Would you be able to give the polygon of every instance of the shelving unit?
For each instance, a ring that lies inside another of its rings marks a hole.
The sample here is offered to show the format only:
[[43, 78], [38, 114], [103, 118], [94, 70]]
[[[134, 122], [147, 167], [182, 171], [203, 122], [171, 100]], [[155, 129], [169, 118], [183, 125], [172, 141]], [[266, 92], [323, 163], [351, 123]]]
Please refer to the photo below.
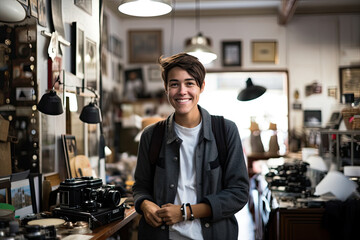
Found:
[[[356, 144], [360, 144], [360, 130], [346, 130], [342, 131], [338, 130], [331, 130], [325, 129], [327, 130], [318, 130], [321, 139], [319, 147], [319, 155], [326, 158], [325, 153], [329, 153], [332, 162], [336, 161], [338, 169], [341, 170], [343, 166], [344, 160], [348, 160], [350, 162], [346, 165], [360, 165], [360, 158], [355, 158], [355, 154], [360, 154], [359, 150]], [[350, 143], [350, 157], [348, 158], [346, 157], [344, 158], [340, 156], [340, 148], [342, 143], [346, 142]], [[327, 135], [328, 142], [327, 147], [323, 141], [323, 135]], [[340, 138], [346, 136], [346, 141], [344, 141]], [[358, 162], [354, 161], [358, 159]], [[335, 157], [334, 154], [334, 149], [335, 151]], [[335, 148], [332, 147], [335, 146]]]

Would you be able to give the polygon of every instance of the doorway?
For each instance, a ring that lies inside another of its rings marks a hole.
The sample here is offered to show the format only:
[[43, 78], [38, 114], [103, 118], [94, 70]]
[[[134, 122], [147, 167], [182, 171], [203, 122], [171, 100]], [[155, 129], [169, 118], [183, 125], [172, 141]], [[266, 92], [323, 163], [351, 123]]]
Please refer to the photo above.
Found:
[[[208, 72], [205, 81], [205, 89], [198, 104], [208, 110], [211, 114], [218, 115], [222, 115], [226, 118], [235, 122], [238, 128], [243, 144], [244, 150], [247, 154], [251, 152], [250, 143], [250, 127], [251, 121], [255, 121], [259, 126], [261, 133], [261, 139], [266, 152], [269, 148], [269, 140], [274, 131], [269, 129], [270, 123], [275, 123], [277, 127], [278, 142], [280, 149], [278, 154], [283, 155], [289, 150], [287, 146], [289, 125], [288, 116], [288, 75], [286, 71], [261, 71], [249, 72]], [[250, 77], [255, 85], [264, 86], [267, 90], [263, 95], [256, 99], [249, 101], [242, 102], [236, 99], [239, 91], [246, 87], [246, 80]]]

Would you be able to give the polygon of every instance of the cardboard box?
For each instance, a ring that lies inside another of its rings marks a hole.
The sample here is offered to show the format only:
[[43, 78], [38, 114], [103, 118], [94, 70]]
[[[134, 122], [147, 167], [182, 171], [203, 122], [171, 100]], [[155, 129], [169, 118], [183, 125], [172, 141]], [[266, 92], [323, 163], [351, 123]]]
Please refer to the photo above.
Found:
[[0, 114], [0, 141], [4, 142], [8, 142], [7, 141], [9, 126], [9, 121], [4, 119]]
[[11, 162], [11, 149], [10, 142], [7, 141], [8, 135], [9, 125], [9, 121], [4, 119], [0, 114], [0, 161], [1, 165], [0, 170], [0, 176], [7, 176], [11, 174], [12, 173]]

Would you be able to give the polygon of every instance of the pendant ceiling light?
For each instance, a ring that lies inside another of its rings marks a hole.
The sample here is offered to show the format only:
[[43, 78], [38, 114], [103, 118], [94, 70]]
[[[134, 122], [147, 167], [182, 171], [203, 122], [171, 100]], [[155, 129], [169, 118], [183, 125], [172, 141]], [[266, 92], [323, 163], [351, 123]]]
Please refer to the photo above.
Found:
[[251, 79], [252, 78], [248, 78], [246, 82], [246, 88], [241, 91], [238, 95], [237, 98], [239, 101], [249, 101], [257, 98], [264, 94], [266, 90], [267, 89], [261, 86], [255, 85], [254, 85]]
[[20, 3], [16, 0], [3, 0], [1, 1], [0, 14], [0, 22], [9, 22], [7, 23], [14, 22], [19, 22], [24, 20], [26, 16], [26, 12], [24, 8], [21, 3]]
[[198, 34], [190, 39], [186, 41], [186, 45], [185, 52], [198, 58], [201, 63], [206, 64], [210, 63], [215, 60], [217, 56], [211, 49], [211, 42], [209, 38], [203, 36], [199, 29], [200, 29], [199, 24], [200, 26], [199, 11], [200, 11], [199, 4], [200, 4], [199, 0], [196, 0], [196, 25]]
[[139, 17], [151, 17], [164, 15], [172, 11], [171, 2], [168, 0], [123, 0], [118, 8], [119, 11], [127, 15]]

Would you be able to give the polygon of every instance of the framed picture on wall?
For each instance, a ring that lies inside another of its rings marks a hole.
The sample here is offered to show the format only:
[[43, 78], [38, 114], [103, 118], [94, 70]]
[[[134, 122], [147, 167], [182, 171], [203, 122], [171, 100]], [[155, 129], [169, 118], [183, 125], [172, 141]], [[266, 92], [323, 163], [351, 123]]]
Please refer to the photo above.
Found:
[[11, 186], [10, 177], [8, 176], [6, 177], [1, 177], [0, 180], [0, 203], [6, 203], [11, 204], [11, 199], [10, 194]]
[[37, 0], [30, 0], [30, 10], [31, 16], [36, 17], [34, 18], [38, 18], [38, 4]]
[[92, 15], [92, 0], [74, 0], [74, 4], [89, 14]]
[[67, 177], [70, 178], [74, 177], [72, 174], [70, 165], [71, 159], [73, 159], [77, 154], [77, 149], [75, 136], [71, 135], [67, 135], [63, 134], [64, 135], [61, 135], [64, 153], [66, 167], [67, 169]]
[[122, 58], [123, 54], [122, 47], [122, 41], [120, 40], [115, 36], [111, 36], [110, 39], [110, 48], [112, 53], [116, 56], [120, 58]]
[[161, 71], [159, 67], [160, 66], [150, 66], [148, 70], [149, 77], [149, 81], [153, 82], [157, 82], [162, 81], [161, 75]]
[[241, 41], [223, 41], [222, 44], [222, 65], [225, 66], [241, 66]]
[[157, 60], [162, 54], [162, 30], [130, 30], [128, 33], [128, 39], [129, 47], [128, 45], [129, 57], [129, 63], [152, 63], [156, 64]]
[[85, 33], [82, 26], [78, 23], [73, 21], [72, 26], [72, 63], [72, 71], [76, 76], [80, 78], [84, 78], [85, 59]]
[[277, 61], [277, 42], [275, 41], [253, 41], [252, 44], [252, 62], [257, 63], [276, 63]]
[[127, 101], [134, 101], [144, 96], [144, 84], [143, 73], [142, 68], [137, 68], [133, 69], [125, 70], [124, 74], [125, 74], [124, 96]]
[[340, 78], [339, 76], [340, 82], [340, 102], [342, 102], [343, 94], [349, 94], [353, 93], [354, 95], [355, 101], [359, 100], [360, 98], [360, 66], [350, 66], [346, 67], [341, 67], [339, 70]]
[[85, 63], [85, 77], [86, 87], [89, 87], [95, 90], [97, 90], [97, 54], [96, 56], [97, 51], [96, 42], [88, 38], [86, 38], [86, 44]]
[[47, 27], [46, 12], [46, 0], [38, 0], [38, 22], [41, 26], [46, 27]]

